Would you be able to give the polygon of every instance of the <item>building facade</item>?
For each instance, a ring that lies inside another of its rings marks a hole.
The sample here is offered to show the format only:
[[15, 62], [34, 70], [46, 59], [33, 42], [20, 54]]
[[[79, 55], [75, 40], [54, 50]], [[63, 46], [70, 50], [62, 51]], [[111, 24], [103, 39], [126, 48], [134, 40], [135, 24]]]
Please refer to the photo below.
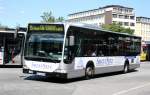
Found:
[[145, 42], [150, 42], [150, 18], [144, 17], [136, 17], [136, 25], [135, 29], [136, 27], [135, 34], [135, 35], [140, 36], [142, 37], [142, 41]]
[[136, 28], [135, 33], [135, 35], [143, 37], [142, 38], [142, 47], [141, 50], [142, 48], [141, 59], [143, 61], [148, 60], [149, 62], [150, 58], [150, 18], [146, 17], [136, 17], [136, 25], [135, 30]]
[[123, 27], [128, 28], [135, 30], [135, 26], [136, 22], [134, 9], [132, 8], [122, 6], [118, 5], [110, 5], [106, 6], [95, 9], [79, 12], [71, 14], [68, 15], [68, 19], [67, 22], [78, 22], [92, 24], [100, 26], [104, 24], [112, 24], [114, 21], [114, 23], [118, 23], [122, 25]]

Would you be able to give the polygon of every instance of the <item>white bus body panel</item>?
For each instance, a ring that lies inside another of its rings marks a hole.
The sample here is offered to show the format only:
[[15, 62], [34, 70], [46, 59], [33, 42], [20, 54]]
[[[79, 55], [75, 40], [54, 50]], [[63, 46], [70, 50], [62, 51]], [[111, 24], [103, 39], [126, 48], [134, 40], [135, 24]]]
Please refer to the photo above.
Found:
[[125, 59], [124, 57], [82, 57], [78, 58], [75, 58], [75, 65], [74, 69], [81, 69], [85, 68], [87, 63], [90, 61], [92, 61], [93, 62], [95, 67], [102, 67], [113, 66], [124, 65]]
[[85, 76], [85, 69], [88, 62], [91, 61], [93, 62], [95, 69], [95, 74], [99, 74], [112, 72], [121, 71], [124, 69], [124, 65], [127, 58], [129, 61], [129, 69], [134, 69], [139, 67], [140, 65], [140, 63], [139, 56], [133, 57], [126, 57], [122, 56], [118, 56], [116, 57], [76, 57], [73, 61], [72, 63], [68, 64], [62, 63], [64, 62], [58, 63], [43, 62], [33, 61], [27, 61], [26, 59], [25, 63], [26, 67], [30, 70], [37, 71], [47, 72], [52, 73], [52, 72], [67, 73], [67, 77], [68, 79], [73, 78], [75, 78]]
[[139, 56], [133, 57], [126, 57], [122, 56], [119, 56], [115, 57], [76, 57], [74, 61], [70, 64], [64, 64], [64, 67], [68, 67], [63, 69], [67, 69], [68, 78], [73, 78], [80, 77], [85, 75], [85, 70], [86, 66], [89, 61], [92, 61], [95, 67], [95, 74], [109, 73], [110, 72], [123, 71], [124, 67], [124, 65], [127, 58], [129, 62], [129, 69], [135, 69], [139, 67], [140, 67], [140, 63]]

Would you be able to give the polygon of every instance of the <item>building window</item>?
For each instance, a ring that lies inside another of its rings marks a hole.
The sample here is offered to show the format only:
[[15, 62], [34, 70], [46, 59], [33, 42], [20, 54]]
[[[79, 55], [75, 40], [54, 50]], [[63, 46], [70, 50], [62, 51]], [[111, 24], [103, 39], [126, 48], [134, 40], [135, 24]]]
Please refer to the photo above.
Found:
[[124, 22], [125, 27], [126, 26], [129, 26], [129, 22]]
[[134, 20], [135, 16], [129, 16], [131, 17], [129, 18]]
[[131, 13], [132, 11], [130, 8], [129, 12]]
[[125, 19], [129, 19], [129, 16], [125, 15]]
[[120, 12], [124, 11], [122, 10], [124, 9], [120, 8]]
[[113, 14], [113, 18], [117, 18], [117, 14]]
[[128, 9], [125, 9], [125, 12], [128, 13]]
[[130, 23], [130, 26], [135, 26], [135, 23]]
[[138, 18], [137, 17], [136, 21], [140, 21], [142, 19]]
[[147, 24], [148, 23], [148, 19], [146, 19]]
[[124, 18], [124, 16], [123, 15], [119, 15], [119, 18]]
[[113, 21], [113, 23], [117, 24], [117, 21]]
[[113, 8], [113, 10], [117, 10], [117, 8]]
[[149, 18], [148, 23], [150, 23], [150, 19]]

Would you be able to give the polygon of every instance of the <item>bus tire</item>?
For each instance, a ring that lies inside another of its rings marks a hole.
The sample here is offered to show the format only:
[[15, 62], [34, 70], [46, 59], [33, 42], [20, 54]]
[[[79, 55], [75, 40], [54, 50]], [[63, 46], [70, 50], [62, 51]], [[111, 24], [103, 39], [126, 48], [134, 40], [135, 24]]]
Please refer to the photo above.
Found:
[[90, 64], [86, 66], [85, 73], [85, 79], [89, 79], [93, 77], [95, 72], [94, 65], [92, 64]]
[[127, 60], [124, 65], [123, 74], [124, 72], [124, 74], [129, 72], [129, 62]]

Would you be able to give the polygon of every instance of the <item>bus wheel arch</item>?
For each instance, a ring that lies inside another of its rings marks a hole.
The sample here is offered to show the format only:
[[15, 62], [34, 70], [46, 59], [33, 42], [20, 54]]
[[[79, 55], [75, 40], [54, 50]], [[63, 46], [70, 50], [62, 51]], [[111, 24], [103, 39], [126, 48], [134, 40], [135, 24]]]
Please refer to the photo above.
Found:
[[128, 73], [129, 71], [129, 60], [127, 58], [124, 64], [123, 73]]
[[88, 79], [92, 78], [93, 77], [95, 73], [95, 69], [94, 62], [93, 61], [89, 61], [86, 65], [85, 72], [85, 78]]

